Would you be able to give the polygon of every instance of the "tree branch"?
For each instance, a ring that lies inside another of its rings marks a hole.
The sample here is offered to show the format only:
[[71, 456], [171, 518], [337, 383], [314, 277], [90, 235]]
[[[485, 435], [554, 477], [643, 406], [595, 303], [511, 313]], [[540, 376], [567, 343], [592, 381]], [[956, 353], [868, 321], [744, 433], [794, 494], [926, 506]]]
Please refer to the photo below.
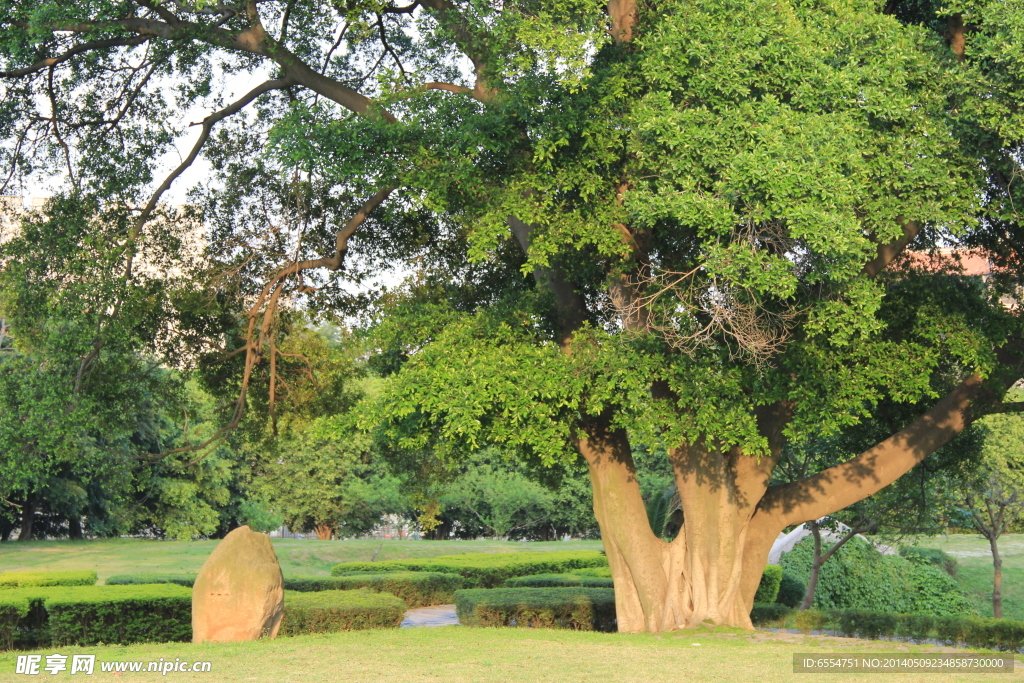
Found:
[[871, 278], [875, 277], [893, 261], [917, 235], [921, 229], [921, 224], [915, 221], [901, 221], [902, 236], [888, 243], [877, 245], [877, 256], [865, 264], [861, 272]]
[[[139, 236], [144, 225], [155, 209], [161, 196], [169, 189], [172, 184], [195, 160], [208, 139], [213, 128], [218, 122], [238, 112], [261, 95], [272, 90], [284, 88], [294, 83], [288, 79], [277, 79], [267, 81], [253, 89], [231, 105], [208, 116], [202, 121], [202, 130], [188, 157], [164, 179], [134, 223], [129, 239], [130, 245]], [[126, 275], [131, 278], [134, 256], [133, 247], [126, 263]]]
[[0, 72], [0, 77], [7, 78], [17, 78], [32, 74], [47, 68], [55, 66], [81, 53], [112, 47], [139, 45], [151, 39], [142, 35], [129, 39], [121, 39], [99, 40], [83, 43], [67, 50], [59, 56], [43, 59], [30, 66], [19, 69]]
[[984, 379], [975, 372], [926, 413], [899, 432], [852, 459], [802, 480], [770, 488], [762, 499], [758, 510], [777, 516], [780, 528], [825, 516], [859, 501], [890, 484], [927, 456], [954, 438], [971, 422], [970, 408], [982, 392]]

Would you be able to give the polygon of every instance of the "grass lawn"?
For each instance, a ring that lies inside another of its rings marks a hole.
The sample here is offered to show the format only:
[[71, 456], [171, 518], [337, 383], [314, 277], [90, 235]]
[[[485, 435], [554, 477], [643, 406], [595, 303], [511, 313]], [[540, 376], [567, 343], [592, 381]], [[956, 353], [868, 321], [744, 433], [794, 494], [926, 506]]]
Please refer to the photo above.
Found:
[[[364, 631], [233, 644], [151, 644], [130, 646], [74, 647], [52, 648], [42, 654], [97, 654], [96, 674], [83, 680], [182, 681], [272, 681], [276, 683], [323, 681], [402, 683], [439, 680], [446, 683], [581, 682], [650, 683], [660, 681], [713, 681], [717, 683], [767, 683], [779, 681], [884, 681], [885, 674], [845, 674], [796, 676], [792, 670], [792, 654], [867, 654], [954, 651], [906, 644], [801, 635], [715, 631], [653, 635], [632, 635], [536, 629], [476, 629], [454, 626], [450, 627]], [[100, 661], [159, 661], [211, 661], [209, 673], [100, 673]], [[963, 681], [1024, 680], [1024, 669], [1011, 674], [897, 673], [898, 680], [935, 682], [950, 678]], [[33, 680], [14, 674], [17, 653], [0, 653], [0, 681]], [[46, 680], [78, 679], [66, 671], [57, 675], [42, 673]]]
[[[101, 539], [103, 540], [11, 542], [0, 544], [0, 571], [63, 570], [95, 570], [101, 583], [106, 577], [117, 574], [197, 572], [219, 541], [161, 541], [134, 539]], [[272, 539], [284, 575], [327, 575], [334, 564], [347, 561], [370, 561], [378, 547], [377, 561], [477, 552], [529, 552], [603, 549], [600, 541], [543, 542], [465, 541], [360, 540], [324, 541], [291, 539]]]
[[[988, 541], [979, 535], [956, 534], [919, 539], [918, 546], [923, 547], [938, 548], [955, 557], [959, 565], [958, 579], [982, 616], [992, 617], [991, 597], [993, 574], [992, 560]], [[1003, 560], [1003, 617], [1024, 620], [1024, 534], [1006, 534], [999, 539], [1000, 554]]]
[[[839, 653], [936, 652], [942, 648], [840, 638], [720, 630], [654, 635], [627, 635], [548, 630], [447, 627], [353, 632], [236, 644], [158, 644], [53, 648], [41, 654], [97, 654], [97, 673], [85, 680], [326, 681], [443, 681], [447, 683], [475, 682], [594, 681], [632, 682], [663, 681], [765, 682], [793, 680], [793, 653]], [[79, 541], [47, 541], [0, 544], [0, 570], [93, 569], [102, 579], [114, 574], [152, 572], [196, 572], [218, 541], [181, 542], [123, 539]], [[283, 539], [272, 541], [286, 575], [327, 574], [331, 565], [342, 561], [369, 560], [379, 547], [378, 560], [477, 552], [508, 552], [601, 549], [600, 541], [529, 543], [490, 541], [318, 541]], [[991, 585], [991, 566], [985, 542], [974, 536], [921, 539], [923, 547], [939, 547], [959, 558], [962, 579], [982, 604]], [[1011, 536], [1005, 540], [1007, 612], [1020, 618], [1024, 595], [1019, 578], [1024, 578], [1024, 537]], [[116, 661], [156, 661], [210, 661], [210, 673], [101, 673], [98, 663]], [[947, 676], [966, 681], [992, 680], [993, 674], [901, 674], [899, 681], [936, 681]], [[0, 652], [0, 681], [34, 680], [14, 674], [17, 652]], [[885, 680], [874, 674], [810, 675], [807, 681]], [[1019, 674], [997, 676], [998, 680], [1024, 680], [1024, 666]], [[70, 676], [67, 671], [55, 676], [42, 672], [48, 681]]]

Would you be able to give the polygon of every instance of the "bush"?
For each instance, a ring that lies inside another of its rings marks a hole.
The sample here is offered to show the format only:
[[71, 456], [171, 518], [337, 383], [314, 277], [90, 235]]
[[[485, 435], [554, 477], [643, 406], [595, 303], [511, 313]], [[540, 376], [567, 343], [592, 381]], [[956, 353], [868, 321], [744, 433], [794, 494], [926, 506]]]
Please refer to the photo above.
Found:
[[868, 639], [877, 639], [881, 637], [891, 637], [896, 634], [898, 618], [896, 614], [852, 609], [850, 610], [835, 610], [831, 612], [831, 621], [837, 625], [839, 631], [850, 636], [857, 636]]
[[437, 557], [425, 559], [412, 559], [382, 562], [352, 562], [335, 565], [330, 574], [337, 576], [355, 573], [374, 573], [396, 571], [422, 571], [459, 574], [463, 577], [468, 588], [490, 588], [499, 586], [506, 580], [514, 577], [546, 573], [564, 573], [583, 568], [607, 566], [607, 557], [596, 551], [561, 551], [557, 552], [515, 553], [473, 553]]
[[392, 595], [360, 589], [356, 590], [331, 590], [312, 592], [302, 592], [286, 591], [284, 598], [284, 614], [278, 634], [285, 636], [378, 628], [396, 628], [402, 621], [407, 607], [402, 600]]
[[11, 596], [12, 591], [5, 591], [0, 594], [0, 650], [8, 650], [12, 648], [19, 623], [28, 615], [30, 608], [30, 602], [26, 596]]
[[0, 573], [0, 588], [4, 589], [33, 587], [56, 586], [92, 586], [96, 584], [97, 574], [93, 571], [41, 571], [39, 572], [6, 572]]
[[454, 599], [454, 591], [463, 587], [464, 580], [460, 575], [429, 572], [389, 572], [374, 574], [354, 574], [343, 576], [321, 577], [304, 577], [300, 576], [284, 579], [284, 589], [292, 591], [305, 592], [367, 588], [376, 592], [390, 593], [400, 598], [410, 607], [418, 607], [452, 603]]
[[174, 584], [187, 587], [192, 587], [197, 576], [193, 574], [135, 574], [133, 575], [117, 575], [109, 577], [105, 580], [105, 585], [135, 585], [158, 584]]
[[809, 609], [797, 612], [795, 619], [795, 627], [806, 635], [814, 631], [822, 631], [830, 624], [830, 615], [817, 610]]
[[935, 625], [935, 619], [932, 615], [924, 614], [911, 614], [907, 615], [898, 615], [897, 634], [902, 637], [910, 639], [917, 643], [922, 643], [930, 637]]
[[761, 577], [759, 585], [754, 598], [754, 603], [774, 603], [778, 594], [783, 573], [782, 568], [778, 565], [774, 565], [768, 564], [765, 568]]
[[606, 578], [575, 573], [565, 574], [539, 574], [512, 578], [505, 581], [504, 586], [508, 588], [537, 587], [582, 587], [613, 588], [613, 581], [610, 577]]
[[[934, 637], [947, 645], [994, 649], [1015, 652], [1024, 647], [1024, 622], [1004, 619], [983, 619], [972, 617], [935, 617], [925, 614], [906, 614], [876, 613], [863, 610], [832, 610], [827, 615], [839, 633], [851, 637], [856, 636], [867, 638], [890, 637], [894, 635], [911, 639], [919, 643]], [[798, 624], [802, 615], [810, 613], [810, 609], [797, 615]]]
[[15, 639], [26, 645], [90, 645], [98, 643], [119, 644], [146, 642], [186, 641], [191, 639], [191, 591], [183, 587], [170, 585], [147, 585], [143, 586], [110, 586], [44, 587], [9, 589], [0, 594], [0, 613], [6, 614], [5, 629], [10, 629], [9, 619], [16, 612], [19, 616], [12, 636], [6, 637], [6, 646], [12, 646]]
[[[857, 609], [875, 612], [904, 613], [930, 613], [936, 615], [961, 615], [972, 612], [971, 603], [953, 578], [934, 565], [916, 563], [896, 555], [883, 555], [863, 540], [854, 537], [822, 566], [815, 594], [814, 607], [821, 609]], [[793, 574], [798, 580], [806, 581], [809, 576], [813, 553], [813, 541], [809, 538], [798, 543], [794, 549], [781, 557], [783, 569]]]
[[461, 624], [468, 626], [504, 626], [550, 628], [565, 628], [579, 630], [616, 631], [614, 590], [607, 588], [589, 588], [553, 587], [549, 588], [524, 588], [468, 589], [456, 591], [455, 597], [457, 613]]
[[612, 578], [610, 567], [606, 566], [598, 566], [596, 567], [590, 567], [572, 570], [572, 574], [576, 575], [606, 578]]
[[801, 604], [806, 591], [806, 587], [804, 583], [791, 572], [783, 570], [778, 591], [775, 602], [789, 607], [796, 608]]
[[751, 611], [750, 616], [753, 625], [758, 626], [771, 626], [781, 628], [793, 610], [783, 605], [776, 603], [759, 603], [755, 602]]
[[956, 578], [958, 569], [958, 565], [956, 559], [940, 549], [924, 548], [913, 546], [902, 546], [899, 550], [899, 555], [905, 558], [912, 563], [920, 565], [933, 565], [944, 571], [952, 578]]

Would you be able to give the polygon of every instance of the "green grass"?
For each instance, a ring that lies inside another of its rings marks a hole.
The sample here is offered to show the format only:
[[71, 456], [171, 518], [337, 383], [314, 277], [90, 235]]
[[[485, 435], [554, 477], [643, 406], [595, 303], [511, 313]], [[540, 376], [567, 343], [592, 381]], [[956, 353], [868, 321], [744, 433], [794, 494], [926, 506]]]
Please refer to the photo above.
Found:
[[[956, 534], [952, 535], [922, 538], [917, 542], [920, 547], [938, 548], [955, 557], [958, 563], [958, 581], [971, 599], [980, 616], [993, 617], [991, 598], [993, 575], [992, 559], [988, 541], [979, 535]], [[1024, 620], [1024, 534], [1008, 534], [1001, 537], [999, 543], [1000, 554], [1003, 560], [1003, 617]]]
[[[147, 681], [269, 681], [284, 683], [316, 681], [387, 681], [398, 683], [442, 680], [446, 683], [583, 682], [648, 683], [652, 681], [714, 681], [718, 683], [770, 683], [794, 680], [791, 656], [796, 653], [836, 653], [937, 652], [934, 647], [786, 634], [747, 633], [722, 629], [658, 635], [633, 635], [547, 630], [448, 627], [444, 628], [360, 631], [231, 644], [174, 644], [65, 648], [55, 650], [61, 654], [96, 654], [98, 661], [211, 661], [210, 673], [128, 673], [116, 680]], [[900, 682], [922, 681], [932, 683], [949, 678], [961, 681], [1023, 680], [1024, 672], [1009, 674], [898, 674]], [[884, 674], [814, 675], [803, 677], [810, 681], [884, 681]], [[16, 653], [0, 653], [0, 681], [29, 680], [14, 674]], [[112, 681], [115, 675], [102, 673], [98, 671], [87, 680]], [[70, 676], [65, 672], [56, 676], [44, 673], [46, 680], [62, 680]]]
[[[102, 539], [104, 540], [11, 542], [0, 544], [0, 571], [77, 570], [95, 570], [101, 582], [115, 574], [197, 572], [219, 541], [161, 541], [130, 539]], [[331, 566], [340, 562], [370, 561], [378, 547], [377, 561], [433, 557], [443, 555], [483, 552], [503, 553], [532, 551], [601, 550], [601, 541], [528, 543], [493, 541], [442, 541], [360, 540], [328, 541], [285, 539], [273, 539], [273, 545], [285, 575], [329, 575]]]

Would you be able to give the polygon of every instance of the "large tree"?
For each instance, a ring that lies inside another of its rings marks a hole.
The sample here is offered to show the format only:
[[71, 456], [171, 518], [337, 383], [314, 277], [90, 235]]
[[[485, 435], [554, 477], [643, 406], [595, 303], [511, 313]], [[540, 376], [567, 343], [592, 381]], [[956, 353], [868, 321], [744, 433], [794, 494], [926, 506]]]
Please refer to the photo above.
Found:
[[[386, 264], [405, 263], [419, 271], [407, 294], [385, 302], [397, 325], [381, 327], [381, 357], [395, 374], [378, 404], [379, 438], [393, 447], [447, 458], [494, 441], [543, 462], [582, 455], [588, 463], [597, 517], [614, 578], [619, 629], [656, 632], [710, 621], [750, 627], [749, 611], [771, 543], [782, 528], [839, 510], [888, 485], [1000, 402], [1020, 373], [1019, 321], [980, 286], [943, 272], [888, 273], [907, 245], [963, 241], [992, 248], [1010, 269], [999, 286], [1015, 286], [1020, 125], [1021, 9], [999, 2], [946, 6], [924, 2], [717, 0], [706, 2], [468, 2], [445, 0], [315, 2], [311, 1], [4, 0], [0, 5], [6, 178], [52, 168], [74, 196], [97, 196], [124, 225], [113, 241], [130, 256], [123, 276], [130, 280], [164, 190], [202, 153], [218, 177], [203, 195], [212, 248], [224, 265], [219, 291], [246, 306], [241, 345], [232, 350], [243, 390], [262, 371], [276, 392], [275, 306], [285, 297], [304, 297], [319, 310], [359, 303], [330, 275], [342, 268], [355, 280]], [[803, 479], [768, 486], [784, 442], [832, 432], [869, 414], [883, 400], [905, 403], [931, 399], [928, 411], [865, 452]], [[682, 504], [684, 524], [670, 543], [650, 531], [631, 453], [631, 441], [667, 448]], [[160, 157], [186, 128], [169, 114], [208, 106], [190, 154], [166, 178], [155, 176]], [[226, 102], [217, 87], [223, 74], [234, 84], [252, 76], [266, 81]]]

